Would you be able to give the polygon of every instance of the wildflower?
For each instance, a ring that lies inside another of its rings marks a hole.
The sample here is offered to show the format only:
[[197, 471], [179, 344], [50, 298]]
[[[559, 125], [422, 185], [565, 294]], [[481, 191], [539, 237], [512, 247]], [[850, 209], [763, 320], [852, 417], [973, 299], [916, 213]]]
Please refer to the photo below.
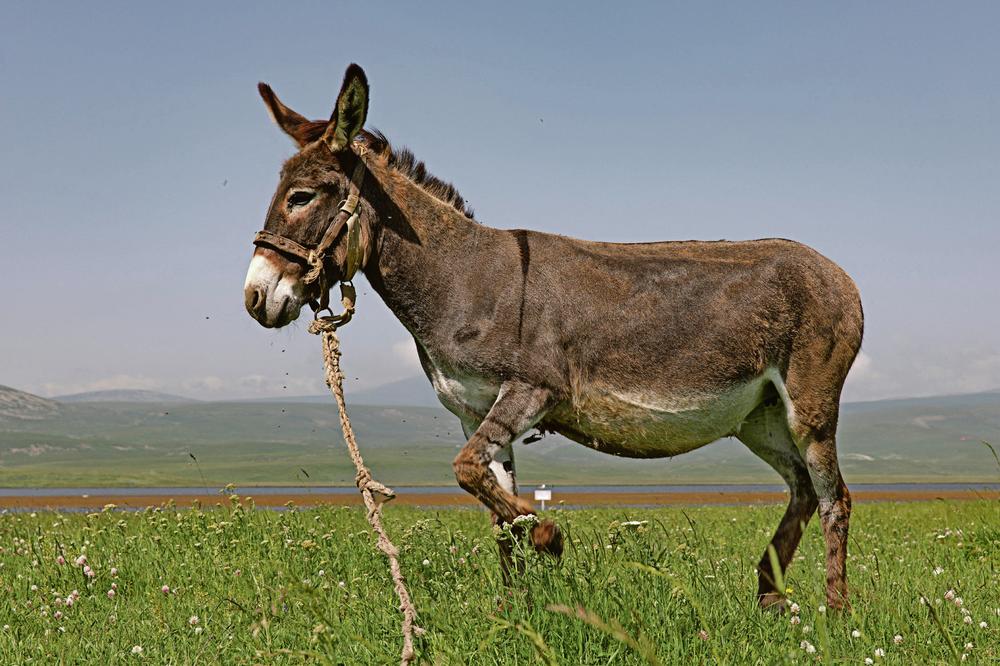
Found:
[[934, 576], [937, 576], [943, 573], [944, 569], [939, 566], [934, 568], [933, 572], [932, 572]]
[[33, 584], [30, 586], [30, 590], [33, 591], [33, 592], [38, 590], [38, 589], [37, 585]]
[[826, 613], [827, 609], [825, 605], [819, 605], [817, 609], [819, 613]]
[[171, 591], [169, 586], [165, 584], [161, 587], [161, 592], [165, 595], [169, 595]]
[[200, 621], [198, 616], [197, 615], [193, 615], [189, 618], [188, 622], [189, 626], [193, 627], [198, 625]]
[[425, 566], [429, 566], [430, 564], [430, 560], [425, 558], [422, 562], [423, 565]]
[[974, 646], [972, 642], [969, 642], [964, 645], [964, 650], [967, 652], [972, 650]]
[[200, 627], [196, 627], [194, 631], [196, 635], [200, 635], [202, 633], [203, 629], [203, 628], [199, 626]]
[[945, 593], [944, 598], [949, 601], [950, 601], [954, 600], [956, 595], [954, 590], [950, 589]]
[[56, 559], [57, 564], [61, 565], [65, 565], [65, 560], [63, 556], [59, 555]]
[[449, 552], [452, 554], [456, 554], [458, 549], [457, 548], [455, 545], [451, 545], [450, 547], [449, 545]]
[[982, 621], [979, 623], [979, 627], [982, 629], [986, 629], [988, 628], [988, 624], [986, 621]]
[[962, 607], [964, 602], [962, 598], [960, 597], [955, 597], [953, 603], [958, 607]]
[[111, 589], [113, 590], [117, 590], [118, 586], [116, 582], [112, 582], [111, 585]]
[[800, 648], [804, 650], [807, 654], [812, 654], [816, 652], [816, 649], [814, 645], [807, 641], [803, 640], [800, 644]]
[[701, 640], [706, 641], [709, 639], [709, 635], [707, 631], [703, 629], [699, 631], [697, 635]]
[[862, 633], [858, 630], [856, 629], [851, 632], [851, 636], [854, 638], [860, 638], [861, 634]]
[[796, 603], [792, 603], [789, 609], [792, 614], [794, 615], [798, 615], [800, 611], [800, 606]]
[[85, 565], [87, 561], [87, 559], [86, 555], [82, 554], [81, 554], [75, 561], [76, 566], [80, 566], [81, 567]]
[[64, 602], [66, 606], [71, 606], [75, 603], [75, 599], [72, 595], [65, 598]]
[[811, 632], [812, 630], [811, 626], [809, 625], [803, 625], [802, 630], [803, 634], [807, 634]]
[[903, 643], [903, 636], [898, 634], [893, 637], [893, 641], [895, 645], [899, 645]]
[[115, 567], [111, 567], [110, 572], [111, 576], [116, 577], [118, 574], [118, 569]]
[[321, 569], [317, 572], [318, 577], [323, 577], [325, 574], [325, 570]]
[[973, 620], [970, 616], [966, 615], [963, 620], [965, 624], [969, 624], [969, 625], [973, 624]]
[[132, 654], [138, 655], [142, 654], [143, 650], [143, 648], [139, 645], [134, 645], [131, 650]]
[[885, 652], [884, 649], [880, 648], [876, 648], [874, 651], [874, 655], [877, 657], [881, 658], [885, 656]]
[[64, 614], [60, 611], [56, 611], [53, 615], [54, 619], [58, 620], [62, 618]]
[[874, 660], [870, 657], [866, 657], [864, 661], [865, 666], [870, 666], [874, 664]]
[[234, 572], [234, 576], [238, 577], [241, 576], [241, 569], [236, 569]]
[[346, 584], [345, 581], [339, 581], [338, 583], [338, 587], [341, 589], [345, 589], [346, 588]]
[[793, 615], [789, 620], [791, 625], [798, 625], [801, 621], [800, 617], [796, 615]]
[[116, 595], [116, 593], [114, 589], [109, 589], [107, 592], [107, 596], [109, 599], [113, 599]]

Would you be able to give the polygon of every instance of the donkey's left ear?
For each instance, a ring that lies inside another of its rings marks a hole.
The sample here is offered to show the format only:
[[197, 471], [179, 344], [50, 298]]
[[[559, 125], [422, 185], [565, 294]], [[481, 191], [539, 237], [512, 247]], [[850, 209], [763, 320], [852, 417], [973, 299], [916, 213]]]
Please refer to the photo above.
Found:
[[348, 147], [363, 128], [367, 115], [369, 99], [369, 87], [366, 75], [360, 66], [352, 63], [347, 69], [341, 89], [331, 119], [323, 136], [323, 140], [333, 152], [338, 152]]

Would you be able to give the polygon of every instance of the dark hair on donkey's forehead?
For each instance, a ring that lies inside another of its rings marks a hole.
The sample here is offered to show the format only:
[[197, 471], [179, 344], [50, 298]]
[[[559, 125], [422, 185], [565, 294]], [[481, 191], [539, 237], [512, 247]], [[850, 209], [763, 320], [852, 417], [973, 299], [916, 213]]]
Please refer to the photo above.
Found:
[[[362, 144], [371, 152], [385, 158], [389, 166], [407, 176], [410, 180], [435, 197], [450, 205], [470, 219], [474, 219], [474, 213], [453, 185], [436, 177], [428, 172], [424, 163], [418, 160], [408, 148], [394, 149], [384, 134], [376, 130], [362, 130], [354, 140]], [[312, 121], [301, 124], [292, 130], [294, 138], [302, 144], [310, 143], [319, 140], [327, 129], [328, 121]]]

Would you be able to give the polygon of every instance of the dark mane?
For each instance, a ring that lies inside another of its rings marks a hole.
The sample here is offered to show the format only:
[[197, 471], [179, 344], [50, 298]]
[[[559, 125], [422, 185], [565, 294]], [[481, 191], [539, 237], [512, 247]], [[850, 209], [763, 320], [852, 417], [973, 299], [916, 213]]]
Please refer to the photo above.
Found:
[[[408, 148], [394, 149], [384, 134], [376, 130], [363, 130], [355, 141], [364, 144], [368, 150], [387, 159], [388, 166], [407, 176], [410, 180], [435, 197], [450, 205], [470, 219], [474, 219], [474, 213], [453, 185], [436, 177], [428, 172], [424, 163], [418, 160]], [[312, 121], [300, 124], [294, 131], [295, 138], [302, 143], [308, 143], [320, 139], [327, 127], [328, 121]]]

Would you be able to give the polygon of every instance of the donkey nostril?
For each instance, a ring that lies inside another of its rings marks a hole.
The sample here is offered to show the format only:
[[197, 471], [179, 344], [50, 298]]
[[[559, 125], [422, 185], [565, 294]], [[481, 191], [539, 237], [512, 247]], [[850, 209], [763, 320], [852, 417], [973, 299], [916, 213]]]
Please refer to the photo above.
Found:
[[247, 287], [245, 291], [245, 307], [250, 314], [255, 316], [259, 315], [263, 311], [266, 299], [264, 291], [257, 287]]

